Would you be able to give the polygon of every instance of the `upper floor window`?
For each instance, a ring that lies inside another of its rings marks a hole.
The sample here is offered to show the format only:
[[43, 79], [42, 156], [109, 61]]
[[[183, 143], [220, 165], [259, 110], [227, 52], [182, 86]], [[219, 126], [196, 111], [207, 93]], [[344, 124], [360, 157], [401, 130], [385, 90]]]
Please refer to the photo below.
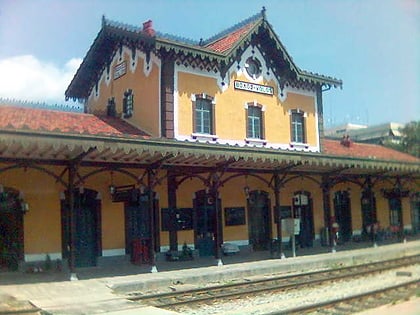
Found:
[[204, 94], [200, 94], [195, 96], [194, 108], [194, 133], [207, 134], [214, 134], [214, 119], [213, 98]]
[[116, 98], [112, 97], [108, 99], [107, 108], [107, 115], [112, 117], [116, 117], [116, 108], [115, 99]]
[[305, 143], [306, 141], [305, 126], [305, 113], [299, 110], [293, 110], [291, 113], [291, 141], [297, 143]]
[[128, 118], [132, 117], [133, 113], [134, 102], [134, 98], [133, 91], [130, 89], [129, 89], [124, 92], [123, 105], [123, 116], [124, 118]]
[[264, 139], [264, 120], [262, 106], [260, 105], [248, 104], [247, 111], [247, 138], [258, 139]]

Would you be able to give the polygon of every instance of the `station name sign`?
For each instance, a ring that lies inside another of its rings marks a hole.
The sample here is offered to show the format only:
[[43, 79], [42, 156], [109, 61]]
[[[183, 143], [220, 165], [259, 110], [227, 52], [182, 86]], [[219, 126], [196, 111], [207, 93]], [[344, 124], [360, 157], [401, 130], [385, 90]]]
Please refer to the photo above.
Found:
[[124, 61], [118, 64], [114, 67], [114, 77], [113, 75], [114, 80], [115, 80], [121, 77], [126, 74], [127, 70], [126, 62]]
[[258, 93], [270, 95], [274, 95], [274, 87], [262, 85], [236, 80], [234, 82], [234, 87], [235, 89]]

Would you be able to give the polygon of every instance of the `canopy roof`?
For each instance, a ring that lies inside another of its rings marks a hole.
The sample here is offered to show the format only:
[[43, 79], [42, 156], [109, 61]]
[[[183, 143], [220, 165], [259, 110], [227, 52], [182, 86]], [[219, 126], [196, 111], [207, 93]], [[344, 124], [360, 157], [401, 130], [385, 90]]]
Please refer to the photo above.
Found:
[[114, 55], [122, 45], [139, 49], [148, 53], [152, 52], [161, 57], [172, 55], [181, 63], [187, 65], [193, 64], [208, 71], [219, 72], [223, 78], [231, 66], [240, 59], [243, 52], [249, 45], [255, 46], [259, 45], [264, 54], [266, 64], [282, 82], [294, 85], [304, 84], [309, 85], [322, 85], [338, 87], [342, 87], [342, 81], [335, 78], [305, 71], [299, 68], [293, 61], [271, 26], [266, 19], [264, 8], [261, 12], [222, 32], [206, 40], [195, 41], [154, 31], [149, 25], [147, 29], [111, 21], [103, 18], [102, 27], [73, 79], [65, 93], [66, 98], [81, 99], [86, 99], [103, 71], [110, 63]]

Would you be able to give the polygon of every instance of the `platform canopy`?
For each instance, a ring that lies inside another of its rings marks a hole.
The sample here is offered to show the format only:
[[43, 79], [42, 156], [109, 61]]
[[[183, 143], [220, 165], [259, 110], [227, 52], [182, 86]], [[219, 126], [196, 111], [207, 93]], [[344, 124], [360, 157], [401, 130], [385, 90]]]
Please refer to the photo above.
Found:
[[[405, 174], [419, 177], [420, 171], [420, 164], [416, 158], [412, 157], [412, 161], [386, 160], [372, 156], [364, 158], [356, 158], [349, 155], [341, 156], [317, 153], [289, 151], [275, 149], [233, 146], [216, 144], [181, 142], [174, 140], [125, 137], [58, 134], [41, 132], [7, 131], [2, 130], [0, 141], [1, 161], [19, 161], [23, 162], [31, 160], [46, 164], [64, 165], [73, 160], [78, 160], [80, 165], [91, 166], [101, 166], [110, 165], [129, 168], [149, 167], [158, 166], [164, 169], [194, 169], [202, 172], [221, 167], [226, 171], [245, 172], [269, 172], [287, 170], [288, 173], [303, 173], [321, 174], [337, 173], [351, 175], [387, 174], [391, 176]], [[401, 157], [411, 157], [402, 153]]]

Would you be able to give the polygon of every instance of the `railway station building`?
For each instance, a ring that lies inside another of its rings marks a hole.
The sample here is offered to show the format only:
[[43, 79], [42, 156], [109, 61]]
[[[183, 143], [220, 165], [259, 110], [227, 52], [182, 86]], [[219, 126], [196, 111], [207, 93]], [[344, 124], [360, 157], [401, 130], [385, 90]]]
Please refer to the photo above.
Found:
[[[332, 231], [338, 227], [341, 241], [370, 240], [372, 230], [390, 231], [401, 236], [405, 233], [418, 233], [420, 229], [419, 159], [378, 145], [357, 143], [346, 137], [339, 140], [325, 139], [323, 129], [323, 94], [342, 87], [342, 80], [303, 70], [294, 62], [270, 24], [263, 11], [208, 39], [195, 41], [157, 32], [151, 21], [132, 26], [102, 18], [102, 26], [65, 93], [66, 98], [83, 102], [82, 112], [76, 112], [24, 107], [9, 102], [0, 106], [0, 263], [3, 268], [44, 260], [47, 254], [50, 259], [68, 261], [71, 269], [96, 265], [106, 257], [129, 256], [135, 262], [155, 264], [155, 257], [187, 248], [202, 256], [214, 256], [222, 263], [223, 244], [260, 250], [280, 249], [295, 232], [298, 245], [304, 247], [328, 245], [332, 243]], [[290, 220], [298, 219], [294, 232], [285, 228]]]

